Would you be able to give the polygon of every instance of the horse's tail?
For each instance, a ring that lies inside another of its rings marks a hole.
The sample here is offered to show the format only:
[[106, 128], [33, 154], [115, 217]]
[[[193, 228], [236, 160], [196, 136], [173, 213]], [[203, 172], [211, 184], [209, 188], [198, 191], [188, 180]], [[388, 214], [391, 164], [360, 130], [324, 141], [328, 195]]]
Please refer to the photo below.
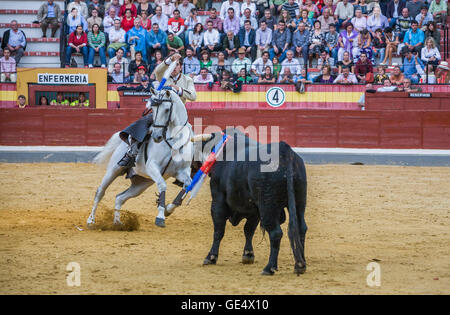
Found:
[[118, 134], [121, 132], [116, 132], [108, 141], [105, 145], [101, 152], [96, 155], [93, 160], [93, 163], [100, 165], [106, 164], [108, 162], [116, 148], [120, 145], [121, 141], [122, 141]]

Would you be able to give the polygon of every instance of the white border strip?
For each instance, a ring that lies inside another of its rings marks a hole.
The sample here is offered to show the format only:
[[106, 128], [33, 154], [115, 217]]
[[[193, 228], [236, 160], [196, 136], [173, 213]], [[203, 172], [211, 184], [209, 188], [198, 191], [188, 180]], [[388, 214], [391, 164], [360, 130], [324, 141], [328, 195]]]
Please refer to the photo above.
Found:
[[[309, 148], [297, 147], [292, 149], [297, 153], [307, 153], [330, 154], [353, 154], [376, 155], [412, 155], [427, 156], [429, 155], [450, 156], [450, 150], [440, 150], [418, 149], [367, 149], [345, 148]], [[0, 146], [0, 152], [98, 152], [102, 150], [103, 146]]]

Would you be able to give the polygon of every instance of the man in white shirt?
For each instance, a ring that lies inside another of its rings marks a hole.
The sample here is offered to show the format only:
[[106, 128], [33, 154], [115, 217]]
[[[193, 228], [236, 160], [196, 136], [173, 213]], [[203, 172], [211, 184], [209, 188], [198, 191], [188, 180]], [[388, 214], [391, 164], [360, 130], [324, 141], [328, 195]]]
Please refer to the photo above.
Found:
[[159, 27], [159, 29], [165, 32], [167, 32], [168, 28], [168, 17], [164, 14], [162, 14], [162, 8], [159, 6], [158, 5], [155, 9], [155, 13], [157, 13], [152, 17], [151, 21], [152, 25], [155, 23], [157, 23]]
[[223, 2], [221, 6], [220, 13], [220, 18], [224, 21], [228, 14], [228, 8], [232, 7], [234, 10], [235, 14], [239, 14], [240, 10], [240, 6], [238, 2], [233, 0], [228, 0], [224, 2]]
[[109, 31], [114, 28], [114, 21], [116, 17], [116, 11], [114, 7], [111, 7], [109, 11], [108, 10], [108, 15], [105, 16], [103, 20], [104, 33], [109, 35]]
[[86, 3], [81, 1], [82, 0], [75, 0], [69, 4], [66, 11], [67, 12], [71, 12], [72, 8], [74, 8], [75, 7], [82, 16], [86, 19], [89, 17], [88, 14], [88, 9]]
[[358, 81], [356, 77], [353, 73], [350, 73], [350, 71], [349, 67], [345, 67], [343, 68], [342, 69], [342, 73], [335, 79], [333, 83], [343, 84], [347, 85], [356, 84], [358, 83]]
[[266, 52], [263, 52], [262, 57], [256, 59], [253, 63], [251, 69], [252, 75], [258, 77], [265, 74], [265, 67], [269, 66], [273, 72], [273, 64], [269, 57], [269, 55], [268, 51], [264, 51]]
[[213, 22], [208, 20], [207, 25], [207, 30], [203, 33], [204, 39], [203, 37], [203, 42], [204, 46], [209, 52], [219, 50], [220, 46], [219, 44], [220, 38], [219, 32], [215, 29], [213, 27]]
[[282, 67], [280, 74], [284, 74], [285, 69], [288, 68], [289, 68], [291, 74], [296, 75], [300, 74], [301, 72], [301, 67], [297, 59], [294, 59], [294, 54], [292, 50], [288, 50], [286, 54], [286, 58], [282, 63], [281, 65]]
[[341, 26], [349, 21], [354, 15], [354, 8], [352, 4], [347, 0], [341, 0], [343, 1], [337, 3], [336, 9], [334, 13], [336, 18], [338, 22], [338, 27], [336, 28], [340, 29]]
[[256, 30], [258, 27], [258, 23], [255, 17], [251, 16], [251, 11], [250, 9], [246, 9], [244, 10], [244, 14], [240, 19], [240, 26], [241, 28], [244, 27], [244, 23], [247, 19], [248, 20], [252, 23], [251, 24], [252, 29]]
[[212, 74], [208, 72], [209, 71], [205, 68], [202, 68], [199, 75], [194, 78], [194, 83], [204, 84], [212, 82], [214, 82]]
[[242, 47], [238, 49], [238, 58], [237, 58], [233, 61], [232, 68], [233, 73], [236, 75], [240, 72], [243, 67], [246, 71], [246, 73], [249, 73], [251, 69], [252, 64], [250, 59], [246, 57], [245, 58], [246, 49]]
[[188, 1], [190, 0], [183, 0], [182, 3], [179, 4], [177, 8], [180, 12], [180, 15], [183, 20], [186, 20], [189, 16], [190, 12], [193, 8], [197, 8], [193, 4]]

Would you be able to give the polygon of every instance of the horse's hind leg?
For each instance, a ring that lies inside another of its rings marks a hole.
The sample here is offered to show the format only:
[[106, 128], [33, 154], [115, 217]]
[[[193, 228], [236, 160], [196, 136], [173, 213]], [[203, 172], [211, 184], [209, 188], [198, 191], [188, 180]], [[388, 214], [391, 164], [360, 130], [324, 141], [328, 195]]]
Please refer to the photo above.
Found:
[[113, 168], [109, 169], [103, 178], [101, 183], [97, 190], [95, 195], [93, 209], [92, 207], [91, 213], [87, 220], [87, 224], [88, 226], [94, 224], [95, 224], [95, 216], [99, 201], [100, 202], [104, 195], [106, 190], [109, 186], [119, 175], [123, 174], [124, 171], [122, 167], [118, 167], [114, 166]]
[[116, 196], [115, 205], [114, 224], [121, 224], [120, 217], [120, 211], [123, 204], [129, 199], [138, 196], [143, 192], [150, 186], [153, 184], [153, 181], [140, 176], [133, 176], [131, 179], [131, 183], [130, 187], [121, 193]]

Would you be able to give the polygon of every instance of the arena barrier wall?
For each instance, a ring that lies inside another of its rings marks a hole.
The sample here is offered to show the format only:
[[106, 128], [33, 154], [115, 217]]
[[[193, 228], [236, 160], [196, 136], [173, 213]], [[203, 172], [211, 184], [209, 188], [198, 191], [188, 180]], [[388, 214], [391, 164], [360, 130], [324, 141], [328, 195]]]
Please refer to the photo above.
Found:
[[410, 93], [394, 92], [372, 93], [365, 93], [365, 109], [368, 110], [425, 110], [429, 111], [438, 110], [450, 110], [450, 86], [441, 86], [441, 92], [418, 92]]
[[[434, 149], [450, 149], [450, 111], [382, 111], [322, 110], [295, 110], [287, 109], [282, 111], [270, 110], [237, 110], [233, 111], [221, 109], [210, 110], [200, 109], [188, 109], [189, 120], [197, 132], [204, 132], [206, 126], [216, 125], [221, 128], [229, 126], [241, 126], [267, 127], [270, 141], [271, 126], [278, 126], [280, 134], [279, 138], [295, 147], [362, 148]], [[104, 145], [111, 135], [141, 117], [141, 110], [131, 109], [110, 110], [102, 109], [27, 108], [23, 109], [0, 109], [0, 145], [36, 145], [99, 146]], [[266, 138], [258, 140], [265, 142]]]

